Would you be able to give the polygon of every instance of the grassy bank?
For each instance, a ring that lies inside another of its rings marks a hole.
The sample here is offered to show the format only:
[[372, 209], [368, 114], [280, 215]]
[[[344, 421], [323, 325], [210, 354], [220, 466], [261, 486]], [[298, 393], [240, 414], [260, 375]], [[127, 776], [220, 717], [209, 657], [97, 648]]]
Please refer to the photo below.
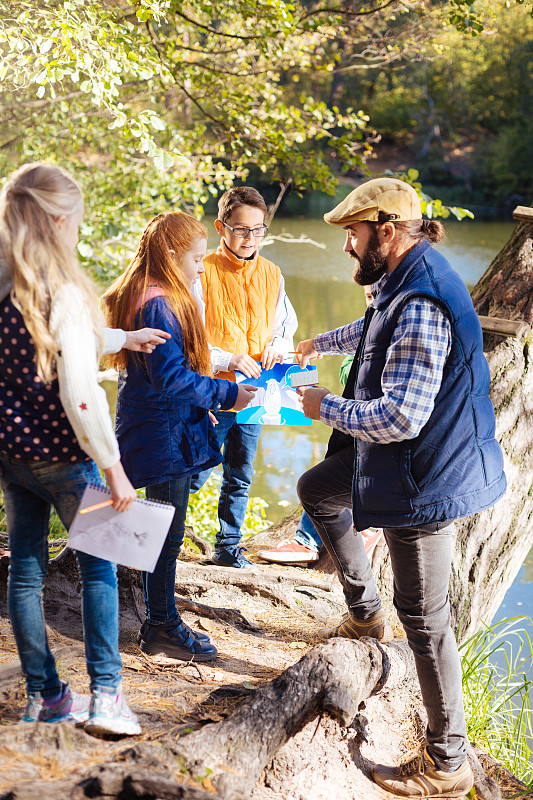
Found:
[[531, 672], [533, 664], [533, 644], [523, 624], [532, 620], [525, 617], [516, 617], [503, 620], [491, 626], [484, 625], [477, 633], [461, 645], [460, 650], [463, 678], [463, 690], [469, 740], [487, 750], [512, 773], [533, 789], [533, 732], [531, 714], [531, 707], [533, 683], [527, 676]]

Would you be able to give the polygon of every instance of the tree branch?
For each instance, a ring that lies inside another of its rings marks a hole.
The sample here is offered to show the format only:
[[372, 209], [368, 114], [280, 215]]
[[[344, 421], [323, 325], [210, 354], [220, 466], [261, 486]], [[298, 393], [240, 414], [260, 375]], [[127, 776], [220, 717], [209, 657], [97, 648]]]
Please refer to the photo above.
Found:
[[353, 11], [342, 9], [321, 8], [312, 10], [303, 15], [299, 20], [298, 23], [299, 24], [308, 19], [315, 16], [325, 14], [330, 14], [352, 18], [356, 18], [375, 14], [385, 9], [391, 5], [398, 3], [398, 0], [388, 0], [384, 4], [365, 11]]
[[175, 9], [174, 12], [175, 14], [196, 27], [218, 36], [241, 40], [244, 41], [254, 41], [261, 37], [258, 35], [246, 35], [232, 34], [219, 31], [207, 25], [198, 22], [190, 18], [182, 12]]

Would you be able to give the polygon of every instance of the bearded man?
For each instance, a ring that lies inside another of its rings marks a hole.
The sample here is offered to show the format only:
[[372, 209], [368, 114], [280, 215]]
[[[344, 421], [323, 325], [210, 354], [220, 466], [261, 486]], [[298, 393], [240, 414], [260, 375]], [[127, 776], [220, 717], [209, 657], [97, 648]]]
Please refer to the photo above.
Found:
[[[383, 527], [394, 577], [394, 604], [413, 652], [423, 700], [428, 714], [427, 741], [423, 752], [398, 767], [374, 766], [373, 779], [386, 790], [406, 797], [456, 797], [468, 793], [474, 781], [466, 756], [466, 729], [462, 697], [460, 660], [451, 624], [448, 589], [454, 538], [454, 520], [490, 507], [503, 495], [506, 486], [501, 449], [494, 437], [495, 421], [493, 406], [488, 396], [490, 377], [483, 351], [481, 327], [466, 287], [444, 257], [431, 246], [445, 236], [440, 222], [423, 220], [419, 198], [409, 183], [386, 177], [365, 182], [323, 218], [347, 231], [344, 249], [355, 261], [354, 280], [362, 286], [373, 284], [375, 298], [362, 319], [298, 344], [302, 367], [322, 353], [356, 353], [342, 398], [323, 387], [299, 388], [305, 415], [335, 428], [325, 460], [305, 473], [298, 482], [298, 495], [336, 565], [349, 609], [343, 623], [323, 635], [356, 638], [368, 634], [383, 642], [393, 635], [384, 613], [361, 538], [339, 513], [339, 496], [346, 492], [347, 475], [353, 475], [351, 506], [355, 531], [373, 527]], [[346, 464], [345, 435], [353, 437], [353, 464]], [[335, 435], [341, 446], [336, 453]]]

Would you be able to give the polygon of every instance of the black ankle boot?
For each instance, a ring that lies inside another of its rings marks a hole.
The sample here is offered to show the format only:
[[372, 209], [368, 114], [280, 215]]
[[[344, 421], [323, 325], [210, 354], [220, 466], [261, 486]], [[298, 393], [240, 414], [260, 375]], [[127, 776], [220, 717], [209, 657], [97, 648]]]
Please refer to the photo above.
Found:
[[[181, 623], [184, 629], [191, 635], [198, 640], [202, 642], [209, 642], [210, 640], [208, 635], [196, 630], [192, 629], [181, 619]], [[150, 623], [147, 621], [143, 622], [137, 637], [137, 644], [141, 645], [140, 644], [143, 637], [145, 633], [148, 629], [150, 627]], [[172, 624], [173, 627], [176, 623], [174, 620]], [[158, 627], [157, 625], [152, 627]]]
[[145, 622], [146, 628], [141, 630], [139, 645], [142, 652], [153, 655], [160, 654], [183, 661], [202, 662], [210, 661], [216, 658], [218, 654], [217, 649], [208, 639], [201, 641], [194, 636], [186, 624], [179, 620], [161, 626], [151, 625]]

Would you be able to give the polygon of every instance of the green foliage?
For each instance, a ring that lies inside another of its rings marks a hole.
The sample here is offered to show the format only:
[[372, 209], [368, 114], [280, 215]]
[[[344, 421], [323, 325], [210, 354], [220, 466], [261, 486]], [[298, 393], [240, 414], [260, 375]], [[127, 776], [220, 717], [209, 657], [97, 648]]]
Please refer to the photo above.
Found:
[[[370, 117], [370, 122], [388, 141], [387, 151], [400, 145], [408, 147], [424, 188], [430, 184], [438, 194], [443, 187], [447, 197], [455, 196], [458, 203], [505, 207], [518, 194], [524, 205], [533, 201], [533, 23], [529, 4], [490, 3], [486, 0], [476, 0], [476, 13], [483, 14], [483, 31], [473, 38], [461, 33], [447, 21], [448, 4], [433, 4], [424, 16], [411, 13], [395, 21], [398, 41], [407, 44], [393, 52], [388, 63], [379, 61], [377, 49], [373, 70], [364, 64], [347, 73], [341, 66], [337, 77], [336, 98], [340, 108], [358, 103]], [[413, 22], [418, 19], [418, 36], [413, 29]]]
[[501, 621], [491, 626], [485, 626], [460, 646], [465, 708], [467, 719], [467, 733], [471, 741], [484, 747], [499, 761], [527, 785], [533, 788], [533, 756], [531, 745], [533, 733], [531, 711], [533, 682], [527, 678], [527, 673], [531, 673], [533, 662], [533, 646], [526, 629], [517, 627], [519, 623], [531, 622], [530, 618], [518, 617]]
[[392, 175], [412, 185], [415, 189], [421, 201], [422, 214], [429, 219], [440, 217], [447, 218], [451, 215], [455, 216], [459, 221], [467, 217], [473, 219], [474, 215], [470, 210], [454, 206], [445, 206], [440, 199], [432, 199], [422, 191], [422, 184], [418, 181], [419, 173], [417, 169], [410, 169], [404, 173], [393, 173], [389, 171], [385, 171], [385, 175]]
[[[375, 137], [367, 114], [374, 98], [376, 119], [388, 131], [416, 132], [416, 108], [424, 94], [421, 87], [413, 94], [405, 73], [408, 65], [432, 62], [439, 50], [433, 39], [440, 33], [448, 5], [428, 5], [422, 0], [378, 0], [371, 6], [327, 0], [313, 5], [304, 0], [233, 0], [224, 4], [213, 0], [68, 0], [0, 0], [0, 176], [7, 175], [18, 163], [40, 159], [61, 163], [75, 173], [85, 189], [87, 213], [78, 252], [99, 281], [106, 283], [125, 267], [147, 220], [164, 209], [178, 208], [200, 216], [209, 200], [252, 173], [266, 183], [290, 184], [295, 191], [313, 190], [334, 193], [339, 171], [362, 174]], [[441, 213], [437, 205], [429, 203], [433, 213]]]
[[331, 69], [330, 39], [345, 22], [333, 2], [326, 14], [309, 11], [306, 3], [277, 0], [236, 0], [223, 4], [206, 0], [191, 0], [186, 4], [172, 0], [72, 0], [58, 4], [56, 0], [0, 0], [0, 75], [2, 91], [0, 133], [0, 175], [9, 173], [17, 162], [42, 159], [59, 162], [76, 172], [86, 191], [87, 222], [79, 248], [81, 256], [101, 279], [112, 277], [124, 266], [147, 219], [165, 209], [176, 207], [199, 215], [210, 196], [217, 195], [237, 181], [245, 180], [251, 167], [259, 169], [266, 182], [292, 182], [293, 187], [333, 191], [336, 185], [335, 170], [361, 168], [366, 150], [366, 116], [360, 111], [339, 108], [301, 87], [286, 98], [285, 84], [305, 73], [327, 76]]
[[[215, 472], [198, 492], [190, 495], [187, 516], [187, 524], [192, 526], [196, 534], [214, 544], [218, 528], [218, 500], [221, 480], [221, 476]], [[250, 497], [242, 530], [244, 539], [267, 528], [271, 523], [266, 517], [266, 511], [269, 505], [259, 497]]]
[[525, 122], [504, 127], [496, 136], [482, 143], [477, 151], [475, 161], [475, 187], [478, 195], [500, 203], [505, 201], [511, 193], [520, 204], [530, 205], [533, 200], [533, 134]]
[[[449, 20], [451, 24], [455, 26], [457, 30], [463, 34], [474, 36], [482, 33], [486, 30], [487, 18], [493, 16], [498, 6], [487, 8], [486, 4], [478, 0], [477, 4], [471, 0], [449, 0], [450, 4], [449, 13]], [[529, 2], [525, 3], [524, 0], [505, 0], [502, 6], [508, 9], [516, 9], [516, 4], [522, 5], [527, 9], [527, 13], [533, 18], [533, 5]]]

